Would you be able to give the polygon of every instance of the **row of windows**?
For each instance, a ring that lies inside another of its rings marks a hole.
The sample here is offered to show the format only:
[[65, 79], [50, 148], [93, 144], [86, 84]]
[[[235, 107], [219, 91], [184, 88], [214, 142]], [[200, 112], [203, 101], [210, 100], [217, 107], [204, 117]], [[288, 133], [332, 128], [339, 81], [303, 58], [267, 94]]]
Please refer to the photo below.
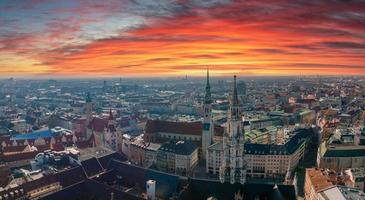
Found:
[[200, 139], [196, 137], [188, 137], [184, 136], [184, 137], [179, 136], [175, 136], [174, 134], [174, 136], [168, 135], [162, 135], [161, 137], [172, 139], [179, 139], [190, 140], [197, 141]]

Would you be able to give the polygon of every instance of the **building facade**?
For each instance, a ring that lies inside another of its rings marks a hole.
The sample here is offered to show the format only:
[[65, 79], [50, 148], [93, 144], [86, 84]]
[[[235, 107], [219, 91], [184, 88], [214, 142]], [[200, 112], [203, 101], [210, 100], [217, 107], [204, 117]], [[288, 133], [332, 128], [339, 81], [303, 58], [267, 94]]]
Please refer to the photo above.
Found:
[[[304, 157], [307, 145], [313, 133], [310, 129], [300, 129], [295, 131], [295, 134], [284, 144], [261, 144], [245, 143], [244, 150], [245, 160], [247, 164], [246, 168], [247, 178], [284, 178], [288, 173], [293, 171], [298, 164], [300, 160]], [[212, 145], [208, 148], [207, 159], [206, 172], [212, 174], [218, 174], [221, 165], [223, 161], [223, 142], [219, 142]]]
[[189, 174], [194, 168], [198, 162], [198, 147], [190, 141], [178, 140], [172, 140], [162, 144], [158, 151], [157, 156], [157, 161], [156, 166], [159, 170], [167, 172], [185, 175]]

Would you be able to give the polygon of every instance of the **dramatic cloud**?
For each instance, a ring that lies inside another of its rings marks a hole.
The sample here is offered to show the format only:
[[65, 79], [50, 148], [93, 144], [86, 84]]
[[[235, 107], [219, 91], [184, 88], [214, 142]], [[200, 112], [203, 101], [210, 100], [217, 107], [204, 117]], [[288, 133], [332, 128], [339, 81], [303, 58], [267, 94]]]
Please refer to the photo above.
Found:
[[337, 1], [263, 0], [259, 1], [253, 0], [236, 1], [230, 0], [158, 0], [154, 1], [144, 0], [114, 0], [103, 3], [96, 1], [67, 0], [56, 2], [38, 0], [22, 1], [3, 0], [0, 7], [0, 74], [5, 76], [14, 75], [32, 75], [37, 74], [67, 76], [157, 76], [204, 75], [203, 71], [209, 64], [213, 75], [229, 75], [233, 73], [244, 75], [269, 75], [322, 74], [365, 74], [365, 1]]

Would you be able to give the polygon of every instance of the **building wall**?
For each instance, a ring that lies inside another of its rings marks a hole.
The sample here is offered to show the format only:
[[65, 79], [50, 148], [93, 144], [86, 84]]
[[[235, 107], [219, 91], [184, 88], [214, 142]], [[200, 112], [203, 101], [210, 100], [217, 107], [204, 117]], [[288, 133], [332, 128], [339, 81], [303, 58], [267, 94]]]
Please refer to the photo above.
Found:
[[[305, 151], [305, 144], [304, 144], [298, 148], [297, 151], [290, 155], [262, 155], [250, 154], [246, 153], [244, 158], [247, 163], [247, 176], [261, 178], [259, 177], [266, 178], [270, 177], [272, 178], [281, 177], [285, 177], [288, 169], [292, 171], [298, 165], [299, 161], [303, 158]], [[223, 153], [222, 150], [216, 150], [208, 149], [208, 158], [206, 168], [206, 173], [217, 174], [221, 165], [223, 157]]]
[[216, 175], [219, 174], [219, 171], [223, 157], [223, 151], [215, 150], [208, 149], [207, 158], [206, 172], [209, 173]]
[[41, 187], [40, 187], [34, 190], [28, 192], [27, 195], [29, 198], [30, 199], [38, 199], [40, 198], [48, 195], [58, 191], [62, 189], [62, 187], [59, 182], [57, 182]]
[[191, 171], [197, 163], [198, 161], [198, 149], [196, 149], [192, 154], [188, 155], [181, 155], [173, 153], [160, 150], [157, 153], [157, 158], [156, 165], [159, 170], [167, 172], [180, 174], [184, 175], [191, 172]]
[[166, 139], [173, 139], [188, 140], [197, 141], [201, 141], [201, 135], [193, 135], [183, 134], [169, 133], [163, 132], [159, 132], [157, 135], [158, 137]]
[[167, 141], [171, 139], [189, 140], [198, 142], [199, 142], [199, 144], [202, 139], [201, 135], [191, 135], [185, 134], [169, 133], [165, 132], [149, 133], [146, 132], [144, 135], [144, 141], [147, 142], [155, 142], [162, 143]]
[[130, 138], [127, 138], [123, 137], [122, 140], [121, 148], [121, 152], [129, 158], [130, 156], [130, 148], [131, 142]]
[[157, 151], [145, 149], [145, 154], [143, 164], [144, 167], [149, 167], [153, 164], [156, 163], [157, 159]]
[[306, 173], [305, 175], [304, 192], [305, 196], [305, 200], [318, 200], [319, 198], [317, 194], [309, 176], [309, 173]]
[[132, 144], [128, 145], [130, 146], [129, 157], [128, 157], [130, 162], [137, 165], [143, 165], [143, 161], [145, 160], [145, 150], [139, 146], [132, 143]]
[[365, 156], [361, 156], [363, 157], [321, 157], [320, 160], [320, 167], [323, 168], [329, 168], [338, 171], [345, 169], [352, 168], [358, 168], [365, 167]]

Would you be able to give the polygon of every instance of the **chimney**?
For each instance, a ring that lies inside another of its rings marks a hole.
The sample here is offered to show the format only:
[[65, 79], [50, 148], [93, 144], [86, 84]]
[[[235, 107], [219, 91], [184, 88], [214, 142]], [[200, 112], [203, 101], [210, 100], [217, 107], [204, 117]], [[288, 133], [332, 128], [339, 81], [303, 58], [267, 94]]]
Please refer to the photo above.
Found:
[[148, 180], [146, 183], [146, 190], [147, 196], [147, 200], [155, 200], [156, 198], [156, 193], [155, 195], [156, 189], [156, 181], [152, 180]]

